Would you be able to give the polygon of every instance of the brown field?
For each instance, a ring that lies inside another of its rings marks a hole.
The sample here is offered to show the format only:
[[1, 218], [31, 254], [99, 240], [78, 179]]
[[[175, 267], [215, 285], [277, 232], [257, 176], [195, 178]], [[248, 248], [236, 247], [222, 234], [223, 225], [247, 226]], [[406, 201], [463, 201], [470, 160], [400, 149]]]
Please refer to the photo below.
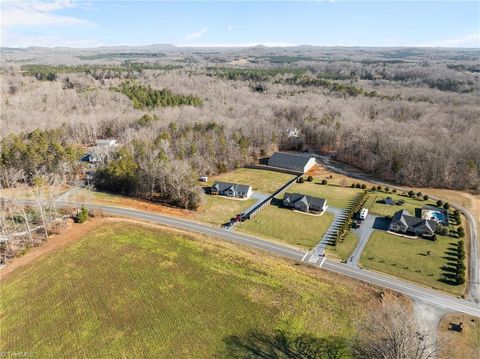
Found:
[[[447, 315], [441, 320], [438, 331], [440, 345], [439, 350], [439, 359], [477, 359], [480, 354], [480, 318], [470, 316], [466, 314], [455, 313]], [[463, 330], [461, 333], [449, 329], [451, 323], [458, 325], [461, 321], [463, 324]]]

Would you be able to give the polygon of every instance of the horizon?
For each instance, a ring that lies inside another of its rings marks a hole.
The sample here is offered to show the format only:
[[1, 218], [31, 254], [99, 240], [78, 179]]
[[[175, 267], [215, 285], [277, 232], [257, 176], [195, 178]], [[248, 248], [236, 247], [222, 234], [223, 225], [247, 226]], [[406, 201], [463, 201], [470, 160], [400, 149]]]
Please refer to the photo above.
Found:
[[397, 1], [372, 2], [326, 1], [238, 2], [228, 1], [224, 2], [114, 1], [110, 2], [57, 0], [53, 1], [31, 0], [26, 1], [8, 0], [1, 2], [1, 48], [61, 48], [94, 49], [101, 47], [145, 47], [159, 45], [170, 45], [180, 48], [247, 48], [256, 46], [275, 47], [296, 47], [300, 46], [358, 48], [455, 48], [480, 49], [480, 22], [478, 18], [480, 3], [473, 1], [456, 2], [452, 1]]

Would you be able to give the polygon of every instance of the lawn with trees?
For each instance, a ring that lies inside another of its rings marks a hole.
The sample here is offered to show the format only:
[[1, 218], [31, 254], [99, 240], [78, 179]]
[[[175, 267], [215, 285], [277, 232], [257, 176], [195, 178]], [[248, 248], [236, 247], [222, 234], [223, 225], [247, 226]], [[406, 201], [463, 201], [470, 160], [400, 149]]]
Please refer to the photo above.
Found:
[[466, 287], [464, 281], [458, 281], [458, 273], [462, 272], [464, 277], [468, 271], [458, 269], [460, 264], [465, 265], [467, 255], [463, 249], [463, 259], [459, 261], [460, 247], [464, 248], [462, 240], [436, 234], [436, 241], [424, 239], [411, 239], [388, 233], [384, 231], [375, 230], [368, 242], [360, 261], [362, 267], [382, 272], [403, 278], [421, 284], [457, 295], [464, 295]]
[[314, 178], [314, 181], [306, 181], [302, 183], [298, 183], [289, 188], [289, 192], [301, 193], [303, 194], [326, 199], [328, 207], [329, 206], [340, 208], [346, 208], [355, 198], [361, 191], [361, 189], [346, 187], [334, 184], [323, 184], [319, 178]]
[[296, 266], [290, 261], [269, 255], [203, 236], [123, 222], [103, 224], [78, 241], [18, 269], [2, 280], [1, 312], [2, 332], [0, 343], [2, 350], [32, 352], [41, 357], [123, 357], [204, 358], [221, 357], [230, 358], [233, 354], [254, 355], [242, 343], [254, 342], [258, 345], [275, 341], [299, 351], [295, 343], [307, 343], [323, 349], [348, 351], [355, 332], [353, 319], [360, 320], [380, 307], [376, 290], [362, 284], [302, 266]]

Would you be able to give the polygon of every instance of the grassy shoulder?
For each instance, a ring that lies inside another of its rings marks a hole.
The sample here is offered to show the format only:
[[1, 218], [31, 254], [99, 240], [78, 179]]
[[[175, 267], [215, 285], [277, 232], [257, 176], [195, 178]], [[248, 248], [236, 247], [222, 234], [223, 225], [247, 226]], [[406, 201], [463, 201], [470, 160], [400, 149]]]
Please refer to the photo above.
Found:
[[197, 358], [228, 357], [232, 351], [244, 350], [243, 357], [254, 355], [238, 343], [252, 340], [256, 332], [267, 336], [281, 330], [293, 338], [312, 335], [318, 338], [331, 337], [348, 340], [355, 333], [353, 319], [361, 319], [366, 312], [380, 305], [379, 296], [375, 289], [358, 282], [303, 266], [296, 266], [290, 261], [220, 241], [179, 231], [121, 221], [102, 225], [84, 236], [81, 240], [60, 249], [16, 270], [3, 280], [0, 313], [2, 323], [1, 348], [7, 352], [33, 352], [40, 357], [128, 357]]
[[205, 185], [210, 186], [216, 181], [230, 182], [235, 183], [248, 185], [252, 186], [253, 190], [269, 194], [273, 193], [283, 185], [296, 176], [288, 174], [272, 171], [258, 169], [240, 168], [233, 171], [214, 176], [213, 175]]
[[444, 267], [451, 261], [457, 260], [451, 255], [455, 247], [458, 239], [437, 235], [437, 241], [432, 241], [421, 239], [410, 239], [390, 234], [384, 231], [375, 230], [370, 239], [361, 257], [361, 265], [365, 268], [375, 270], [396, 276], [434, 288], [457, 295], [463, 295], [466, 289], [466, 285], [456, 285], [451, 277], [453, 273]]
[[[457, 313], [447, 314], [441, 321], [438, 330], [439, 341], [440, 345], [438, 354], [440, 359], [473, 359], [477, 358], [480, 351], [480, 319], [465, 314]], [[452, 330], [452, 324], [458, 325], [462, 322], [462, 331], [460, 332]]]
[[242, 223], [237, 227], [239, 231], [267, 238], [281, 241], [310, 250], [319, 242], [333, 220], [334, 216], [327, 212], [323, 213], [320, 217], [304, 213], [297, 212], [292, 210], [274, 205], [269, 205], [256, 216], [250, 220]]
[[335, 246], [328, 245], [326, 248], [326, 252], [328, 257], [332, 257], [339, 260], [347, 260], [352, 254], [358, 243], [358, 239], [356, 235], [349, 231], [342, 242], [338, 242]]

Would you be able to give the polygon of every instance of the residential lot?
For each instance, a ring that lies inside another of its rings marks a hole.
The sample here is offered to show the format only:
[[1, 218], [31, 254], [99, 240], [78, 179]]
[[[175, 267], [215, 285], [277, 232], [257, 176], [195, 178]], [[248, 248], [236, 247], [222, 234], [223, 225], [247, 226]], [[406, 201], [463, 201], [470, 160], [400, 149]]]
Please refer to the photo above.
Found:
[[290, 261], [203, 236], [122, 221], [117, 223], [104, 223], [75, 242], [16, 270], [2, 280], [2, 294], [0, 298], [2, 329], [0, 345], [5, 352], [33, 352], [38, 357], [122, 357], [127, 353], [132, 357], [192, 358], [235, 357], [239, 352], [247, 356], [254, 355], [241, 344], [250, 343], [260, 336], [274, 341], [277, 331], [283, 331], [281, 345], [289, 345], [302, 338], [337, 338], [348, 341], [356, 331], [351, 318], [361, 320], [367, 311], [380, 307], [378, 292], [364, 284], [303, 266], [296, 266]]
[[198, 210], [192, 213], [194, 219], [204, 222], [217, 225], [221, 225], [229, 221], [233, 217], [241, 213], [252, 205], [257, 201], [255, 199], [239, 200], [216, 195], [207, 195], [205, 205], [201, 206]]
[[239, 231], [271, 239], [278, 240], [307, 249], [311, 249], [319, 242], [333, 220], [333, 215], [327, 212], [324, 213], [320, 216], [316, 216], [298, 212], [285, 208], [274, 205], [269, 205], [255, 217], [248, 221], [242, 223], [237, 227]]
[[331, 184], [324, 185], [320, 184], [319, 179], [316, 179], [312, 182], [297, 183], [290, 188], [287, 192], [296, 192], [316, 197], [327, 199], [327, 205], [339, 208], [343, 208], [347, 207], [357, 194], [361, 193], [361, 189], [357, 189], [338, 185], [329, 185]]
[[[433, 241], [422, 239], [410, 239], [387, 233], [386, 231], [375, 230], [368, 243], [361, 257], [361, 265], [366, 268], [375, 270], [390, 274], [428, 286], [458, 295], [462, 295], [465, 290], [465, 284], [461, 285], [454, 284], [453, 273], [450, 269], [443, 269], [450, 263], [454, 263], [456, 259], [454, 255], [454, 251], [459, 240], [445, 236], [437, 235], [437, 240]], [[469, 241], [465, 237], [463, 241]]]
[[211, 186], [215, 181], [219, 181], [243, 184], [252, 186], [253, 190], [256, 191], [270, 194], [274, 192], [287, 182], [296, 176], [293, 175], [266, 170], [243, 168], [241, 168], [236, 170], [208, 178], [210, 180], [204, 184], [207, 186]]
[[[366, 208], [369, 208], [370, 213], [383, 216], [392, 216], [396, 212], [403, 208], [410, 212], [411, 215], [416, 216], [416, 208], [420, 209], [424, 206], [429, 205], [435, 206], [436, 201], [411, 198], [410, 197], [397, 194], [381, 192], [369, 192], [368, 200], [365, 205]], [[388, 197], [391, 197], [395, 202], [400, 200], [404, 201], [404, 205], [391, 205], [383, 203], [383, 200]]]

